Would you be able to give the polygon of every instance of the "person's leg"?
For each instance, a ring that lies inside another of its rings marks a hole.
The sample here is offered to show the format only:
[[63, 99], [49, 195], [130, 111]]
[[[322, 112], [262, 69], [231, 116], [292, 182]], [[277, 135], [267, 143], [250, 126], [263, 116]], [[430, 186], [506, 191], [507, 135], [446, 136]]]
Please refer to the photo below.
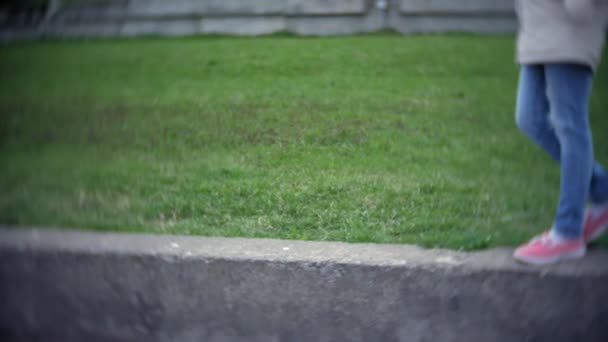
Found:
[[608, 204], [608, 174], [605, 170], [603, 166], [596, 162], [594, 163], [591, 182], [590, 187], [589, 196], [589, 200], [595, 205], [604, 205]]
[[519, 129], [533, 141], [543, 148], [554, 160], [559, 161], [560, 155], [560, 144], [549, 121], [549, 104], [546, 92], [546, 82], [544, 65], [522, 65], [520, 72], [519, 85], [517, 94], [516, 115], [516, 123]]
[[[593, 159], [586, 133], [586, 105], [580, 108], [579, 91], [569, 95], [569, 85], [554, 84], [558, 82], [568, 83], [570, 78], [581, 83], [575, 76], [568, 73], [569, 67], [562, 69], [549, 66], [522, 66], [517, 100], [516, 119], [518, 127], [535, 142], [545, 149], [556, 161], [560, 161], [562, 171], [561, 195], [556, 224], [562, 227], [557, 234], [545, 233], [516, 249], [513, 255], [517, 260], [538, 265], [546, 264], [566, 259], [583, 257], [587, 248], [581, 236], [582, 214], [591, 178], [591, 165], [581, 167], [575, 164], [582, 160], [582, 164], [587, 165], [587, 159]], [[579, 112], [585, 112], [581, 123], [574, 115]], [[566, 184], [572, 177], [578, 177], [574, 184]], [[580, 149], [584, 154], [578, 159], [576, 154]], [[558, 232], [556, 228], [551, 232]]]
[[[520, 73], [519, 86], [517, 95], [516, 118], [517, 127], [532, 140], [541, 147], [557, 162], [561, 162], [561, 146], [549, 116], [550, 106], [547, 96], [547, 87], [545, 69], [543, 65], [522, 65]], [[589, 199], [593, 204], [598, 205], [608, 203], [608, 174], [600, 164], [595, 162], [593, 168], [592, 177], [589, 186]]]
[[572, 64], [547, 64], [544, 69], [547, 86], [547, 96], [549, 100], [551, 110], [550, 119], [559, 143], [560, 149], [559, 159], [561, 168], [560, 183], [560, 197], [555, 222], [554, 231], [559, 236], [568, 240], [575, 240], [581, 238], [583, 232], [582, 228], [586, 201], [588, 197], [594, 165], [592, 140], [588, 116], [588, 103], [591, 92], [592, 78], [592, 71], [588, 67]]

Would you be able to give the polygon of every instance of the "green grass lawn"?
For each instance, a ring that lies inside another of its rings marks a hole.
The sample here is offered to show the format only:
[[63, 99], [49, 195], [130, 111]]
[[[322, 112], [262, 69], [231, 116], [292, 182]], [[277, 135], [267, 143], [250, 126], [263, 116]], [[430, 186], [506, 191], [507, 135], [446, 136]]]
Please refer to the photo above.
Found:
[[[349, 37], [303, 38], [277, 36], [253, 38], [199, 37], [179, 39], [87, 40], [29, 42], [0, 47], [0, 223], [12, 225], [49, 225], [104, 230], [360, 242], [407, 243], [468, 250], [521, 242], [551, 225], [558, 194], [559, 168], [540, 150], [519, 133], [513, 121], [518, 68], [514, 63], [514, 40], [512, 36], [404, 36], [379, 34]], [[603, 65], [597, 75], [591, 108], [597, 159], [608, 161], [608, 98], [608, 66]]]

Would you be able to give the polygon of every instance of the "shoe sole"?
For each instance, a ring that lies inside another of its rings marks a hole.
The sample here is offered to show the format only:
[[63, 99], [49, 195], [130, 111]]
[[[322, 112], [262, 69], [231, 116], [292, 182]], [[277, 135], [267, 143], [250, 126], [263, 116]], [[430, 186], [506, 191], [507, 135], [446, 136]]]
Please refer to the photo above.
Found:
[[584, 257], [586, 253], [586, 248], [582, 248], [577, 250], [570, 252], [550, 257], [530, 257], [522, 255], [514, 254], [514, 258], [518, 261], [528, 264], [540, 266], [543, 265], [551, 264], [563, 261], [578, 259]]

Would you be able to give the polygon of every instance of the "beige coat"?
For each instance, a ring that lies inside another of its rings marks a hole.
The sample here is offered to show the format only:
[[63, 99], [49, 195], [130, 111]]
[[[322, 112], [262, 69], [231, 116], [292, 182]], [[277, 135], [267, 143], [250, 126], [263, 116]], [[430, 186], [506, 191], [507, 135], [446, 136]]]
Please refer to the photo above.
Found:
[[587, 65], [596, 70], [600, 62], [608, 21], [608, 0], [516, 0], [516, 8], [520, 24], [517, 48], [517, 61], [522, 64], [567, 63], [575, 63]]

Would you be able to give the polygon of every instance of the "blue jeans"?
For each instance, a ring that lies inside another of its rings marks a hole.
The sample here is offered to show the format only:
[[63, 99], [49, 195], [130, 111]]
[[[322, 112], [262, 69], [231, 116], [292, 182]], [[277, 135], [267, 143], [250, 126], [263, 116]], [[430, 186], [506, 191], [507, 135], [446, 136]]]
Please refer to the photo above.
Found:
[[594, 161], [592, 141], [588, 112], [588, 104], [592, 86], [593, 73], [588, 67], [574, 64], [545, 64], [543, 65], [522, 65], [517, 96], [516, 121], [519, 128], [529, 137], [546, 151], [561, 166], [560, 183], [560, 196], [554, 224], [555, 231], [561, 236], [567, 239], [581, 238], [585, 207], [587, 199], [596, 204], [608, 202], [608, 175], [600, 164]]

